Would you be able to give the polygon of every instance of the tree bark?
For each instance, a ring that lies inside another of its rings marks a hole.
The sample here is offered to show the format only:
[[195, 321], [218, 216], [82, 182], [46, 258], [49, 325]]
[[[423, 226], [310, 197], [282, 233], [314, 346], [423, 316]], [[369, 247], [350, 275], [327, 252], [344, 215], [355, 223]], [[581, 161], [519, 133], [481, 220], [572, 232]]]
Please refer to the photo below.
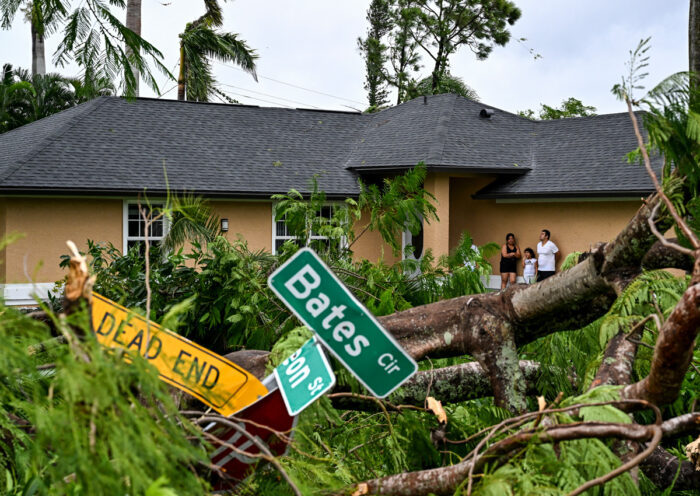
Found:
[[688, 47], [689, 59], [689, 71], [694, 72], [696, 84], [700, 83], [700, 0], [690, 0], [689, 5]]
[[32, 46], [32, 75], [45, 75], [46, 71], [45, 54], [45, 42], [43, 33], [35, 25], [34, 18], [30, 21], [31, 26]]
[[657, 447], [648, 458], [641, 463], [641, 468], [644, 473], [659, 489], [664, 490], [672, 486], [674, 491], [687, 490], [691, 490], [700, 488], [700, 471], [696, 471], [692, 463], [687, 461], [681, 461], [677, 458], [661, 447]]
[[[476, 358], [490, 377], [496, 404], [517, 413], [525, 408], [524, 381], [518, 365], [517, 347], [554, 332], [580, 328], [605, 314], [630, 281], [641, 273], [641, 262], [649, 249], [657, 240], [647, 223], [651, 213], [660, 198], [653, 194], [612, 242], [598, 246], [587, 258], [571, 269], [534, 285], [515, 285], [502, 292], [460, 297], [414, 308], [378, 319], [413, 358], [419, 360], [429, 356], [435, 358], [468, 354]], [[659, 222], [659, 229], [664, 230], [670, 227], [670, 220], [664, 219]]]
[[622, 398], [631, 398], [642, 399], [660, 405], [675, 401], [680, 390], [683, 380], [693, 356], [693, 352], [697, 335], [700, 330], [700, 283], [692, 285], [687, 289], [667, 320], [663, 325], [655, 345], [650, 372], [644, 379], [625, 388], [622, 393]]
[[181, 40], [180, 47], [180, 61], [178, 81], [178, 101], [185, 101], [185, 84], [186, 66], [184, 45]]
[[[142, 21], [141, 12], [141, 8], [142, 0], [127, 0], [126, 13], [126, 27], [141, 37], [141, 25]], [[134, 94], [137, 98], [139, 95], [140, 77], [140, 73], [137, 68], [133, 68], [132, 73], [135, 79]], [[126, 51], [127, 55], [131, 58], [134, 52], [127, 46]]]
[[[647, 253], [642, 261], [642, 267], [646, 270], [650, 270], [672, 268], [683, 270], [690, 273], [693, 269], [694, 261], [691, 257], [663, 244], [658, 240]], [[679, 239], [670, 237], [667, 241], [677, 244]]]

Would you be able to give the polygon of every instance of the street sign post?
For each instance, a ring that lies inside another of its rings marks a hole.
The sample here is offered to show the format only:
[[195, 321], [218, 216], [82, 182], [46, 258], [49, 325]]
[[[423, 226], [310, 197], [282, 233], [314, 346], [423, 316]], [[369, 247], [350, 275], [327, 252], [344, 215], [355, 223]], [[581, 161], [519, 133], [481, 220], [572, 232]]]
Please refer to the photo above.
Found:
[[[218, 490], [225, 490], [235, 485], [250, 474], [261, 459], [258, 457], [245, 455], [260, 455], [260, 449], [258, 445], [253, 439], [265, 445], [275, 457], [285, 454], [288, 447], [287, 440], [291, 435], [291, 431], [296, 425], [297, 417], [288, 415], [280, 390], [276, 388], [264, 397], [236, 414], [231, 420], [237, 423], [239, 430], [219, 423], [213, 423], [204, 430], [229, 445], [229, 446], [219, 445], [210, 458], [213, 464], [219, 467], [225, 477], [213, 480], [213, 489]], [[285, 433], [286, 439], [278, 437], [275, 432]], [[238, 451], [234, 451], [230, 446], [235, 446]]]
[[[256, 401], [267, 394], [268, 390], [255, 376], [226, 359], [173, 332], [145, 319], [99, 294], [93, 293], [92, 310], [92, 320], [97, 340], [105, 347], [120, 348], [139, 354], [156, 367], [162, 380], [190, 394], [222, 414], [228, 416]], [[130, 360], [128, 352], [124, 358]]]
[[316, 254], [311, 249], [302, 248], [267, 279], [269, 286], [306, 326], [313, 330], [324, 344], [358, 379], [375, 397], [384, 398], [417, 371], [417, 364], [342, 283]]
[[335, 385], [335, 376], [330, 365], [327, 360], [320, 344], [313, 336], [298, 350], [273, 371], [283, 397], [288, 413], [294, 417]]

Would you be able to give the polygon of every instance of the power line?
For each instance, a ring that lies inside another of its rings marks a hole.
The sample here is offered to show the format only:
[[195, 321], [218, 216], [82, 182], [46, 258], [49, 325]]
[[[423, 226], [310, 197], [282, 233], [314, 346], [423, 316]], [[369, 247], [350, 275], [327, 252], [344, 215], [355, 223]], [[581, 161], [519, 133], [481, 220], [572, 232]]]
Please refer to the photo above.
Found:
[[175, 85], [171, 87], [171, 88], [164, 92], [160, 94], [160, 96], [156, 97], [159, 99], [163, 97], [168, 93], [178, 86], [176, 83]]
[[[366, 103], [354, 100], [353, 100], [312, 89], [307, 88], [268, 77], [257, 74], [258, 78], [265, 79], [281, 84], [314, 93], [358, 104], [363, 105]], [[248, 72], [238, 67], [227, 64], [218, 61], [214, 61], [220, 64], [237, 70], [243, 72]]]
[[274, 105], [280, 105], [286, 108], [293, 108], [293, 107], [276, 102], [271, 101], [242, 94], [229, 91], [227, 92], [225, 92], [225, 93], [241, 97], [260, 101]]
[[220, 85], [230, 87], [249, 92], [285, 101], [306, 106], [312, 108], [317, 109], [321, 108], [310, 104], [302, 102], [281, 97], [277, 97], [277, 96], [257, 91], [246, 88], [240, 87], [233, 85], [221, 83], [217, 83]]

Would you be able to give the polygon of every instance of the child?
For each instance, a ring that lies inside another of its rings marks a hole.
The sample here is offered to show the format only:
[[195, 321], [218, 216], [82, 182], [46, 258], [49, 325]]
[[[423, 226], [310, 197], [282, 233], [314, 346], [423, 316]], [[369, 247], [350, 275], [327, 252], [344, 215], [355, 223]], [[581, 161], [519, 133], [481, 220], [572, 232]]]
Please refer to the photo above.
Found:
[[533, 249], [528, 247], [524, 250], [523, 269], [523, 276], [526, 283], [530, 284], [536, 280], [537, 270], [538, 270], [537, 263]]

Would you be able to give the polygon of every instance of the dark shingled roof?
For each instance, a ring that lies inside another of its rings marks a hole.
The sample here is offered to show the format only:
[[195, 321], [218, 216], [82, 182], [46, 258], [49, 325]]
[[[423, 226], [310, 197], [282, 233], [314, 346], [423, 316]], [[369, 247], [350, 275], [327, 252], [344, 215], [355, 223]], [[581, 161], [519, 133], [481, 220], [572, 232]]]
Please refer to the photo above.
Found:
[[598, 117], [535, 122], [494, 108], [490, 118], [479, 117], [486, 105], [449, 94], [422, 97], [375, 114], [181, 102], [142, 98], [130, 101], [114, 97], [102, 97], [12, 131], [0, 136], [0, 192], [10, 193], [131, 194], [142, 191], [163, 192], [167, 188], [162, 168], [167, 170], [169, 189], [191, 191], [208, 196], [237, 197], [264, 197], [294, 189], [309, 193], [311, 177], [318, 175], [319, 187], [330, 197], [357, 195], [357, 175], [404, 169], [425, 161], [430, 169], [501, 174], [501, 179], [477, 193], [482, 198], [631, 195], [649, 192], [652, 187], [642, 168], [628, 165], [623, 156], [637, 146], [627, 114], [602, 115]]
[[[287, 191], [292, 188], [307, 192], [311, 176], [320, 173], [319, 187], [332, 197], [358, 193], [356, 177], [342, 165], [365, 122], [361, 114], [196, 103], [151, 99], [126, 100], [114, 97], [102, 97], [78, 107], [55, 115], [0, 136], [0, 191], [58, 191], [108, 193], [132, 193], [147, 190], [157, 192], [166, 190], [164, 166], [171, 190], [187, 190], [209, 195], [264, 196]], [[14, 151], [20, 142], [26, 152]], [[3, 153], [8, 147], [11, 157]]]
[[461, 170], [465, 172], [489, 172], [519, 174], [526, 172], [530, 160], [532, 141], [529, 132], [533, 126], [533, 121], [496, 109], [490, 118], [480, 118], [480, 111], [487, 107], [483, 104], [450, 94], [415, 99], [371, 116], [371, 122], [367, 125], [360, 141], [346, 163], [349, 168], [363, 172], [414, 165], [421, 161], [435, 169]]
[[[653, 184], [643, 166], [628, 163], [626, 154], [638, 147], [628, 112], [590, 117], [543, 121], [536, 122], [533, 133], [534, 143], [529, 172], [520, 178], [502, 178], [478, 192], [476, 198], [595, 196], [621, 195], [632, 196], [644, 195], [653, 191]], [[663, 164], [657, 154], [653, 159], [653, 166], [658, 172]]]

